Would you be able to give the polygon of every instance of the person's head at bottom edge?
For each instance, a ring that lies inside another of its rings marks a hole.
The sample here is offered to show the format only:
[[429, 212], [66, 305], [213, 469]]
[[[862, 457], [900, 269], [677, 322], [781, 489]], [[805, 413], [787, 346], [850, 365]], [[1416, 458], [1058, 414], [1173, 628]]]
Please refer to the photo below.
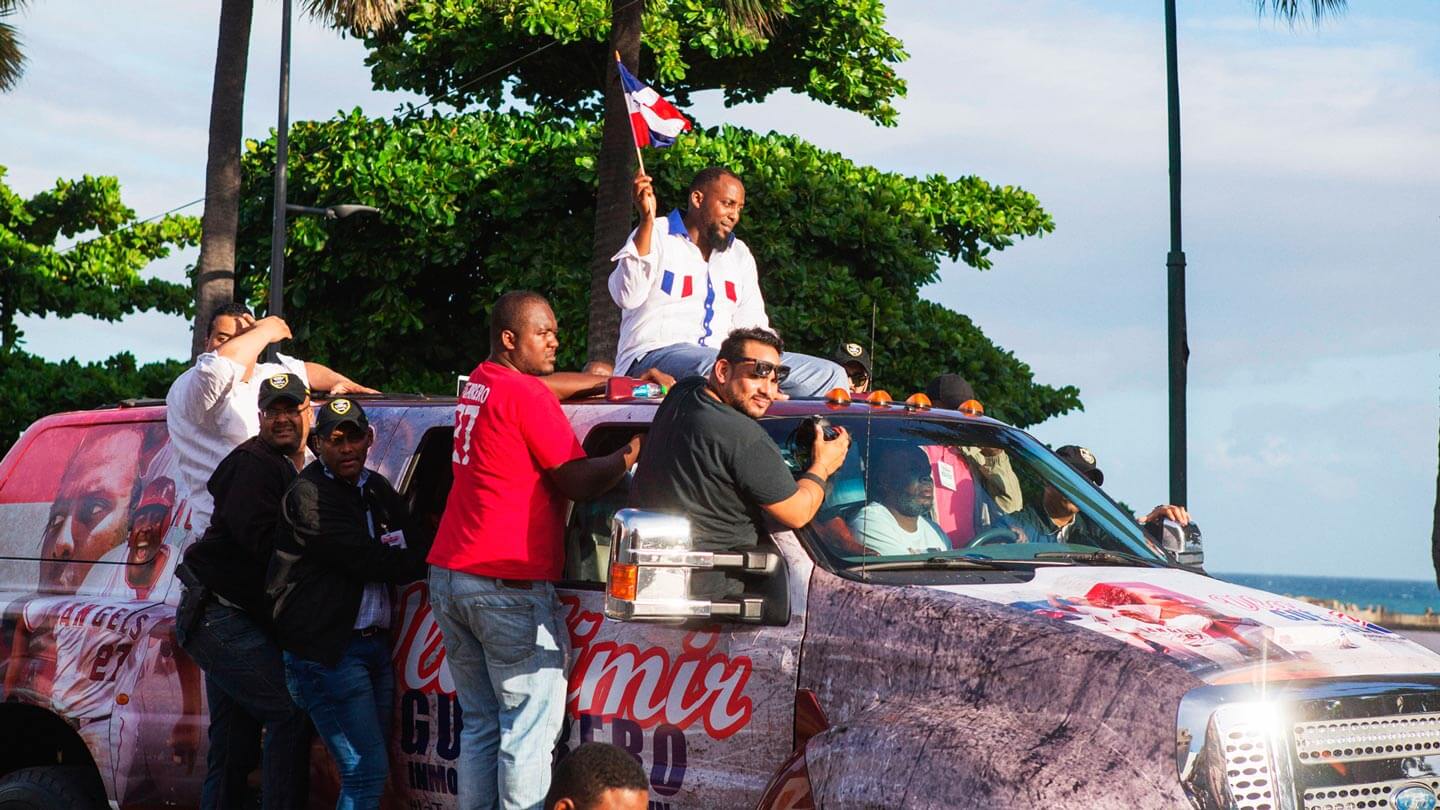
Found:
[[618, 746], [600, 742], [589, 742], [583, 744], [563, 758], [556, 770], [544, 804], [545, 810], [647, 810], [650, 784], [643, 769], [634, 756]]

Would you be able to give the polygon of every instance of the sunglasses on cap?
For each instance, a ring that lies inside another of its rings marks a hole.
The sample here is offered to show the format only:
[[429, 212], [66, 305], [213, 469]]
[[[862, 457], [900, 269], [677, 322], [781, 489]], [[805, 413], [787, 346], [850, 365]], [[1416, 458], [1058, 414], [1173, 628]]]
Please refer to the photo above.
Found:
[[765, 379], [773, 377], [777, 385], [783, 383], [787, 380], [791, 370], [788, 366], [778, 364], [767, 361], [763, 361], [753, 358], [743, 357], [731, 362], [734, 365], [753, 364], [753, 370], [747, 373], [750, 378]]

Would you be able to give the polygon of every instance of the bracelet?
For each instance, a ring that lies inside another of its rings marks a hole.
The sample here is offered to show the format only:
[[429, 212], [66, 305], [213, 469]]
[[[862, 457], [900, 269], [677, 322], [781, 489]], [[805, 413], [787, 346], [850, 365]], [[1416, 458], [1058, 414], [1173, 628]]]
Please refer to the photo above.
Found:
[[797, 480], [810, 480], [822, 488], [822, 490], [826, 488], [827, 484], [827, 480], [812, 472], [806, 471], [799, 476]]

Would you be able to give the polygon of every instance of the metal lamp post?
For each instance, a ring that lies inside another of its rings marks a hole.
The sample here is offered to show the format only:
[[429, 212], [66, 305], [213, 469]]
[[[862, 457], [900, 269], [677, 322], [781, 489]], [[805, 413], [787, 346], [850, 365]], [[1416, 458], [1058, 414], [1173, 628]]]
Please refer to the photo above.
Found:
[[1165, 0], [1169, 153], [1170, 226], [1171, 244], [1167, 255], [1169, 406], [1169, 482], [1171, 503], [1183, 506], [1187, 504], [1187, 444], [1186, 399], [1188, 353], [1185, 294], [1186, 259], [1182, 247], [1181, 214], [1181, 160], [1177, 46], [1176, 37], [1176, 0]]
[[365, 205], [345, 204], [321, 208], [288, 204], [287, 199], [288, 124], [288, 109], [292, 0], [283, 0], [283, 10], [276, 153], [269, 305], [268, 314], [283, 318], [284, 259], [286, 244], [286, 218], [289, 213], [320, 215], [330, 220], [342, 219], [358, 213], [379, 214], [381, 209]]

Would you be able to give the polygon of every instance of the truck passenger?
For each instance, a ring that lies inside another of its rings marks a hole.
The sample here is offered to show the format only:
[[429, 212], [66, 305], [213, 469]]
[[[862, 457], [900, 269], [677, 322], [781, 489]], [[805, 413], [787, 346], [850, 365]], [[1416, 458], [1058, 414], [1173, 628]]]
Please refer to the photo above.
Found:
[[562, 578], [564, 561], [563, 533], [566, 499], [585, 500], [606, 492], [622, 478], [639, 453], [639, 437], [609, 455], [588, 458], [553, 393], [540, 378], [554, 371], [559, 325], [545, 297], [523, 290], [501, 295], [490, 313], [490, 355], [471, 372], [456, 407], [452, 464], [454, 480], [431, 552], [430, 603], [444, 639], [447, 662], [464, 715], [458, 770], [458, 791], [465, 807], [540, 808], [550, 783], [551, 753], [561, 731], [566, 697], [565, 661], [568, 636], [553, 583]]
[[278, 642], [282, 648], [288, 689], [294, 701], [308, 714], [340, 773], [338, 808], [378, 808], [388, 772], [388, 741], [394, 686], [389, 629], [393, 601], [387, 585], [407, 583], [425, 576], [424, 551], [404, 502], [384, 476], [364, 466], [374, 437], [361, 405], [347, 398], [335, 398], [320, 409], [312, 442], [319, 458], [300, 473], [283, 497], [274, 553], [267, 577]]
[[166, 420], [172, 447], [177, 454], [180, 495], [189, 507], [189, 518], [183, 523], [198, 536], [207, 528], [214, 503], [206, 485], [215, 468], [236, 446], [257, 434], [259, 427], [255, 403], [261, 381], [282, 372], [298, 376], [309, 388], [337, 395], [349, 393], [377, 393], [324, 366], [277, 354], [277, 363], [258, 362], [260, 355], [269, 344], [292, 337], [284, 320], [273, 316], [256, 321], [245, 306], [231, 303], [214, 311], [205, 350], [193, 365], [176, 379], [166, 396]]
[[[817, 431], [808, 468], [796, 480], [782, 458], [780, 450], [756, 421], [765, 414], [790, 370], [782, 364], [783, 342], [775, 332], [757, 326], [733, 330], [721, 345], [707, 377], [693, 376], [678, 382], [658, 408], [634, 480], [632, 502], [637, 508], [683, 515], [689, 519], [696, 549], [726, 551], [757, 546], [766, 515], [788, 528], [799, 528], [810, 522], [824, 501], [826, 480], [842, 466], [851, 438], [842, 427], [831, 440]], [[698, 596], [720, 597], [733, 589], [720, 573], [702, 573], [692, 578]]]
[[888, 449], [872, 448], [874, 463], [870, 478], [874, 500], [862, 508], [849, 523], [853, 536], [863, 544], [867, 551], [879, 555], [903, 555], [948, 550], [952, 546], [940, 529], [928, 518], [936, 496], [930, 461], [924, 450], [914, 446], [902, 445]]
[[[608, 281], [610, 295], [622, 311], [615, 368], [623, 374], [654, 367], [677, 378], [708, 374], [716, 360], [716, 343], [737, 327], [769, 328], [754, 258], [747, 245], [733, 234], [745, 203], [745, 190], [738, 176], [724, 167], [710, 167], [697, 174], [688, 191], [688, 210], [682, 214], [678, 209], [656, 221], [657, 204], [650, 177], [640, 172], [634, 180], [634, 198], [641, 222], [614, 258], [618, 262]], [[789, 397], [823, 396], [834, 388], [849, 389], [849, 381], [842, 367], [828, 360], [800, 354], [786, 354], [782, 361], [794, 371], [779, 387]]]
[[261, 789], [263, 808], [303, 807], [307, 796], [309, 739], [304, 716], [287, 691], [281, 651], [270, 636], [270, 606], [265, 587], [282, 497], [306, 459], [311, 403], [303, 379], [287, 372], [261, 379], [258, 399], [259, 435], [240, 444], [222, 460], [207, 484], [214, 501], [214, 514], [203, 536], [186, 549], [180, 578], [187, 584], [177, 614], [177, 632], [182, 647], [203, 668], [210, 719], [207, 771], [201, 797], [201, 808], [236, 808], [246, 804], [248, 776], [264, 730]]

